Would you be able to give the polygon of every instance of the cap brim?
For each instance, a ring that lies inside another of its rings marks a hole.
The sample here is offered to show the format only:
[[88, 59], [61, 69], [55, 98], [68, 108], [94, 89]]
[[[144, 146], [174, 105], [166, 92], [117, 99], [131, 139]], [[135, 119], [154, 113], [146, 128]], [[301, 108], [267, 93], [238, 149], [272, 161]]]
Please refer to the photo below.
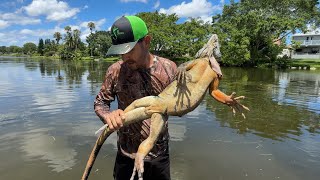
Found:
[[116, 45], [112, 45], [108, 50], [106, 55], [114, 55], [125, 54], [131, 51], [134, 47], [138, 41], [134, 42], [132, 42]]

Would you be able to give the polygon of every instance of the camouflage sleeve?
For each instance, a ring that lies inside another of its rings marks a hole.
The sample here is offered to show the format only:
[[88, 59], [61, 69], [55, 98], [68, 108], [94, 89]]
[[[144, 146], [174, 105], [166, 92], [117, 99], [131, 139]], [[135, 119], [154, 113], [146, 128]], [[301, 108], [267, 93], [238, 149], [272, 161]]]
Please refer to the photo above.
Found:
[[175, 79], [175, 78], [177, 71], [177, 67], [176, 63], [175, 63], [171, 61], [171, 68], [172, 70], [170, 75], [169, 73], [170, 83], [174, 81]]
[[104, 118], [110, 111], [110, 103], [115, 100], [114, 86], [115, 74], [112, 67], [114, 66], [110, 66], [107, 71], [103, 82], [100, 90], [98, 94], [95, 99], [94, 104], [94, 108], [95, 112], [99, 118], [100, 118], [103, 123], [106, 123], [104, 119]]

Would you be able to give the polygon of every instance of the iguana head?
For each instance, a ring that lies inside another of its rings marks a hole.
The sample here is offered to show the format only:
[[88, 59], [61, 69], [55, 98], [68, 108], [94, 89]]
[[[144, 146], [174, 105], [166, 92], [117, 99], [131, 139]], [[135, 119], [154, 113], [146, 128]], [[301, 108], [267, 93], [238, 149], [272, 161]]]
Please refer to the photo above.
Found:
[[[215, 34], [213, 34], [211, 38], [214, 39], [213, 46], [212, 44], [213, 54], [212, 54], [219, 62], [221, 59], [221, 55], [222, 57], [220, 49], [220, 44], [218, 38], [219, 37]], [[210, 40], [209, 41], [210, 43]]]
[[218, 40], [218, 36], [215, 34], [213, 34], [210, 38], [208, 42], [204, 45], [202, 49], [201, 49], [197, 52], [195, 57], [198, 58], [200, 58], [209, 57], [209, 58], [213, 56], [219, 61], [221, 58], [220, 45]]
[[196, 58], [206, 58], [209, 63], [211, 67], [218, 75], [220, 78], [222, 75], [222, 73], [218, 62], [216, 62], [221, 60], [221, 58], [220, 45], [218, 40], [218, 36], [215, 34], [213, 34], [210, 38], [208, 42], [203, 46], [203, 48], [198, 51], [196, 55]]

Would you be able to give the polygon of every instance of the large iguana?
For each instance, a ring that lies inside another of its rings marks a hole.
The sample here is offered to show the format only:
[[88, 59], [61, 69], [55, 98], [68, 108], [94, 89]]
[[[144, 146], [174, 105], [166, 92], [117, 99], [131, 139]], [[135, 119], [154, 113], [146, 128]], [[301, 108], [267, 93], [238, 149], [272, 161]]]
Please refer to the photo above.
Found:
[[[131, 179], [134, 177], [137, 170], [140, 179], [142, 179], [144, 157], [150, 152], [165, 124], [164, 116], [182, 116], [194, 110], [202, 101], [208, 89], [211, 96], [218, 101], [231, 107], [234, 113], [238, 110], [244, 118], [243, 110], [250, 110], [246, 107], [239, 103], [238, 99], [243, 99], [245, 96], [234, 97], [236, 93], [232, 93], [229, 97], [218, 89], [219, 81], [220, 80], [219, 69], [214, 72], [214, 66], [220, 66], [218, 65], [213, 65], [217, 62], [214, 57], [220, 58], [220, 48], [217, 35], [212, 35], [207, 44], [197, 53], [196, 57], [202, 57], [182, 64], [178, 67], [177, 78], [157, 96], [149, 96], [136, 100], [132, 103], [124, 110], [125, 114], [125, 121], [123, 126], [127, 126], [129, 124], [151, 118], [150, 136], [141, 143], [136, 154], [126, 154], [135, 159], [135, 165]], [[82, 179], [87, 179], [91, 169], [101, 147], [108, 136], [113, 133], [106, 125], [101, 129], [103, 131], [96, 142], [88, 160]]]

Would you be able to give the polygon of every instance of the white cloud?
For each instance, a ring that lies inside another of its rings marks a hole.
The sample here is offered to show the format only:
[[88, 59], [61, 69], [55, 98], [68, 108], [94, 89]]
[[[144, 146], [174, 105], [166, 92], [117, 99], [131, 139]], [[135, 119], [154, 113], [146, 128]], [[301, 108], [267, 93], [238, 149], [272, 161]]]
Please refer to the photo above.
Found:
[[106, 19], [104, 18], [102, 19], [101, 19], [97, 21], [86, 21], [81, 23], [80, 26], [80, 27], [84, 28], [88, 28], [88, 24], [89, 22], [93, 22], [95, 24], [95, 28], [96, 30], [100, 30], [102, 25], [106, 22]]
[[[0, 14], [0, 20], [7, 22], [7, 26], [11, 25], [12, 24], [24, 25], [33, 24], [38, 24], [42, 21], [39, 19], [28, 17], [27, 17], [18, 12], [15, 13], [8, 13]], [[1, 24], [0, 26], [1, 28]]]
[[27, 28], [17, 31], [17, 30], [1, 32], [0, 35], [0, 44], [2, 45], [9, 46], [13, 45], [22, 46], [27, 42], [32, 42], [36, 44], [37, 44], [39, 39], [41, 38], [45, 39], [48, 38], [53, 39], [53, 35], [55, 32], [59, 32], [62, 34], [64, 34], [64, 28], [59, 28], [61, 27], [57, 26], [51, 29], [34, 29], [36, 30], [26, 29]]
[[224, 0], [220, 0], [220, 4], [216, 5], [212, 5], [211, 3], [206, 0], [192, 0], [192, 2], [188, 3], [185, 2], [185, 1], [178, 5], [175, 5], [167, 9], [162, 8], [158, 11], [161, 13], [170, 14], [176, 13], [180, 18], [186, 18], [191, 17], [195, 18], [200, 17], [202, 20], [207, 21], [211, 21], [211, 17], [214, 13], [222, 10], [224, 2]]
[[[37, 44], [40, 38], [44, 39], [48, 38], [50, 39], [54, 39], [52, 35], [56, 32], [60, 32], [62, 35], [66, 33], [65, 32], [64, 27], [56, 26], [54, 28], [48, 29], [31, 29], [25, 28], [21, 30], [17, 31], [18, 30], [2, 32], [0, 34], [0, 44], [8, 46], [12, 45], [23, 46], [24, 43], [28, 42], [32, 42], [36, 44]], [[96, 27], [95, 29], [98, 30], [108, 30], [103, 28], [104, 23], [105, 25], [106, 19], [105, 18], [95, 21], [90, 21], [80, 22], [79, 24], [75, 25], [68, 25], [70, 26], [72, 30], [77, 29], [81, 31], [81, 35], [80, 37], [83, 43], [84, 42], [86, 41], [86, 37], [90, 34], [90, 30], [87, 26], [88, 22], [94, 22]], [[0, 29], [2, 23], [0, 19]], [[17, 40], [17, 37], [19, 37], [19, 40]]]
[[84, 9], [88, 9], [89, 7], [90, 6], [86, 5], [82, 8]]
[[8, 22], [0, 19], [0, 29], [7, 28], [5, 27], [9, 26]]
[[312, 24], [308, 24], [307, 27], [307, 31], [309, 31], [305, 34], [319, 34], [320, 32], [320, 27], [315, 26], [317, 25]]
[[157, 0], [156, 3], [155, 3], [153, 8], [156, 9], [160, 6], [160, 0]]
[[25, 29], [20, 30], [18, 33], [22, 35], [26, 35], [33, 36], [41, 38], [41, 37], [45, 38], [43, 37], [53, 37], [53, 34], [56, 32], [64, 33], [64, 29], [57, 26], [58, 27], [56, 27], [52, 29], [39, 29], [35, 30]]
[[23, 8], [29, 16], [38, 16], [43, 15], [47, 16], [46, 19], [52, 21], [61, 21], [72, 17], [76, 15], [76, 14], [81, 11], [77, 8], [70, 8], [68, 4], [66, 2], [54, 0], [33, 0], [31, 4]]
[[28, 29], [24, 29], [20, 31], [21, 34], [25, 34], [29, 35], [33, 33], [34, 31]]
[[139, 2], [146, 3], [149, 1], [147, 0], [120, 0], [120, 2], [126, 2], [124, 3], [131, 2]]
[[103, 19], [101, 19], [97, 21], [86, 21], [81, 23], [80, 26], [83, 30], [81, 34], [81, 37], [80, 37], [83, 42], [87, 41], [86, 40], [86, 37], [89, 36], [90, 32], [90, 30], [87, 25], [88, 25], [89, 22], [93, 22], [95, 25], [95, 30], [99, 30], [98, 31], [102, 29], [101, 26], [105, 24], [106, 20], [104, 17]]
[[50, 20], [55, 21], [59, 21], [67, 19], [72, 17], [76, 15], [79, 11], [80, 10], [75, 8], [64, 12], [58, 12], [60, 11], [53, 12], [47, 15], [47, 19]]
[[9, 31], [11, 32], [0, 33], [0, 44], [7, 46], [14, 45], [16, 45], [18, 43], [17, 38], [17, 37], [21, 37], [19, 36], [17, 36], [17, 32], [15, 31]]

